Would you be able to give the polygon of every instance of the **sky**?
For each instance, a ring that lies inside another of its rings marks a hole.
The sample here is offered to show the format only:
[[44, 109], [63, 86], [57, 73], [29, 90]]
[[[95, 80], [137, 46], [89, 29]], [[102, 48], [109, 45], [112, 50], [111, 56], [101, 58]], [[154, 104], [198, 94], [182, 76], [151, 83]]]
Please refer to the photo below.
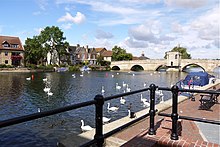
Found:
[[58, 26], [64, 34], [67, 42], [74, 46], [79, 43], [82, 46], [86, 46], [98, 48], [104, 47], [109, 51], [116, 45], [127, 50], [125, 51], [139, 57], [143, 53], [148, 57], [152, 59], [163, 59], [165, 52], [169, 51], [179, 45], [187, 49], [187, 51], [193, 59], [220, 59], [220, 53], [220, 7], [219, 0], [1, 0], [0, 9], [0, 35], [7, 36], [14, 36], [19, 37], [24, 45], [26, 39], [40, 34], [43, 29], [48, 26]]

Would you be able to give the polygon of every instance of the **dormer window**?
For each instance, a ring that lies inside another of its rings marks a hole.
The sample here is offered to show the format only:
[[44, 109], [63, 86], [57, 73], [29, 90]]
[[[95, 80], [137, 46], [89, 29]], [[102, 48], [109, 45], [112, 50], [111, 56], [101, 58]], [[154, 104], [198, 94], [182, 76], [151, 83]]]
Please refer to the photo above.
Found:
[[6, 41], [5, 40], [2, 44], [3, 47], [10, 47], [10, 44]]
[[17, 44], [13, 44], [12, 43], [11, 48], [19, 48], [19, 45]]

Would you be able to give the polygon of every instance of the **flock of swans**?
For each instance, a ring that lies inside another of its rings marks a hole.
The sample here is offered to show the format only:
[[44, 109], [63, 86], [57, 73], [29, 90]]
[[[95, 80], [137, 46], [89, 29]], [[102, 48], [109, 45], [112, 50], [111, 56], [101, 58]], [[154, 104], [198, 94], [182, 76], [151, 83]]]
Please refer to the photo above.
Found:
[[[124, 93], [126, 92], [130, 92], [131, 90], [131, 89], [128, 84], [123, 81], [122, 85], [118, 85], [120, 84], [118, 83], [115, 84], [115, 89], [121, 91], [119, 90], [124, 89]], [[51, 88], [47, 85], [50, 85], [47, 83], [49, 83], [47, 78], [43, 78], [43, 82], [45, 83], [45, 88], [43, 89], [45, 93], [47, 93], [48, 96], [52, 96], [54, 94], [51, 92]], [[140, 97], [140, 102], [144, 104], [142, 105], [145, 107], [150, 107], [150, 100], [146, 98], [143, 98], [143, 94], [141, 94]], [[93, 128], [91, 126], [87, 125], [85, 125], [84, 120], [81, 120], [81, 129], [83, 132], [92, 130]], [[110, 111], [114, 111], [114, 112], [119, 110], [119, 107], [117, 106], [110, 106], [110, 105], [109, 101], [107, 104], [107, 108], [108, 112]], [[159, 96], [160, 103], [164, 102], [162, 90], [156, 90], [155, 94], [158, 96]], [[124, 105], [126, 103], [126, 99], [124, 97], [120, 97], [120, 101], [119, 101], [121, 105]], [[110, 122], [111, 118], [103, 117], [103, 124]], [[103, 87], [102, 85], [101, 90], [102, 95], [104, 95], [105, 91], [104, 85]], [[131, 119], [131, 111], [132, 110], [128, 109], [128, 115]], [[145, 88], [147, 87], [147, 83], [145, 81], [143, 87]], [[76, 74], [72, 74], [72, 77], [75, 78], [76, 78]], [[82, 71], [82, 73], [78, 76], [82, 77], [84, 76]], [[31, 80], [31, 77], [27, 77], [26, 80]], [[113, 74], [111, 76], [113, 79], [115, 75]], [[40, 108], [38, 108], [38, 112], [41, 112]], [[132, 74], [132, 76], [135, 76], [135, 74]], [[119, 73], [116, 74], [119, 75]]]

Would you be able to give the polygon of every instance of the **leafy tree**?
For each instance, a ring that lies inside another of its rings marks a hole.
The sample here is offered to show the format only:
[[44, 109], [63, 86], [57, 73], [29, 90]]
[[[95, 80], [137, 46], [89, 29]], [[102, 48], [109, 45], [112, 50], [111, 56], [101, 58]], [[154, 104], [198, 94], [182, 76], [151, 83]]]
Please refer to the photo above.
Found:
[[[182, 60], [183, 59], [191, 59], [191, 55], [187, 53], [187, 49], [183, 47], [175, 47], [170, 51], [173, 52], [177, 52], [181, 53]], [[166, 57], [167, 59], [166, 54], [164, 58], [166, 59]]]
[[34, 36], [33, 39], [29, 38], [28, 37], [26, 41], [25, 39], [25, 46], [24, 44], [25, 52], [25, 62], [27, 62], [31, 64], [37, 64], [39, 60], [40, 62], [40, 59], [42, 64], [43, 62], [42, 63], [44, 52], [42, 45], [41, 45], [37, 36]]
[[[66, 49], [69, 45], [69, 43], [67, 42], [63, 42], [67, 39], [63, 36], [63, 32], [59, 29], [59, 27], [54, 26], [50, 27], [48, 26], [42, 31], [41, 32], [39, 36], [40, 40], [40, 41], [43, 45], [46, 51], [46, 52], [50, 52], [52, 56], [55, 50], [56, 51], [58, 55], [59, 63], [60, 66], [60, 62], [61, 56], [68, 52], [66, 50]], [[50, 63], [51, 65], [51, 60]]]
[[120, 47], [116, 46], [115, 45], [113, 49], [112, 47], [113, 56], [112, 54], [112, 60], [115, 61], [130, 60], [132, 60], [132, 56], [133, 58], [132, 54], [128, 53], [126, 53], [126, 50]]

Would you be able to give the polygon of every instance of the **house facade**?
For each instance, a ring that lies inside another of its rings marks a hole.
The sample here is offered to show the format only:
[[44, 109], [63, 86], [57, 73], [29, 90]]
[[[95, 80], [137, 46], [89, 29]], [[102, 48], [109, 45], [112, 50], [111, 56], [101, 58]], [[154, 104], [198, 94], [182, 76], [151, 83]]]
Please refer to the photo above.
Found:
[[24, 49], [20, 40], [19, 37], [4, 36], [0, 36], [0, 64], [11, 65], [16, 67], [23, 66], [24, 66]]
[[81, 48], [79, 44], [77, 44], [76, 48], [72, 47], [70, 48], [72, 48], [71, 57], [71, 62], [76, 64], [83, 63], [88, 63], [90, 65], [95, 65], [96, 63], [97, 54], [95, 50], [95, 48], [89, 48], [88, 45], [86, 47], [82, 46]]

